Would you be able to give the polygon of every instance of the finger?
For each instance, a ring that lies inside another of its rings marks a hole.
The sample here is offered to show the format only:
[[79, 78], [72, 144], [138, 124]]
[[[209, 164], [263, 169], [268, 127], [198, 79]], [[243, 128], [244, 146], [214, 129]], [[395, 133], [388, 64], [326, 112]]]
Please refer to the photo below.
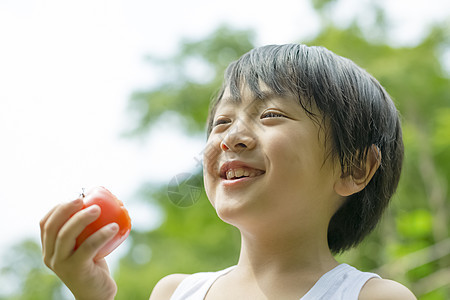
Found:
[[119, 227], [117, 223], [111, 223], [101, 228], [96, 232], [86, 239], [75, 252], [73, 256], [74, 259], [85, 260], [92, 260], [96, 255], [101, 248], [117, 234]]
[[97, 265], [102, 269], [106, 271], [108, 273], [110, 273], [109, 270], [108, 264], [107, 263], [105, 259], [106, 258], [100, 258], [95, 261], [96, 265]]
[[58, 232], [68, 219], [75, 213], [81, 209], [83, 204], [82, 200], [78, 198], [76, 200], [66, 203], [58, 205], [52, 213], [48, 217], [43, 226], [43, 243], [44, 259], [51, 257], [54, 253], [54, 248]]
[[42, 218], [39, 224], [40, 226], [40, 232], [41, 244], [43, 247], [44, 241], [43, 243], [44, 237], [44, 228], [47, 221], [51, 214], [56, 210], [59, 205], [56, 205]]
[[64, 260], [72, 254], [74, 250], [76, 242], [76, 239], [86, 227], [88, 225], [94, 221], [100, 216], [101, 210], [98, 205], [92, 205], [87, 208], [77, 212], [63, 225], [57, 235], [54, 254], [55, 260], [59, 261]]

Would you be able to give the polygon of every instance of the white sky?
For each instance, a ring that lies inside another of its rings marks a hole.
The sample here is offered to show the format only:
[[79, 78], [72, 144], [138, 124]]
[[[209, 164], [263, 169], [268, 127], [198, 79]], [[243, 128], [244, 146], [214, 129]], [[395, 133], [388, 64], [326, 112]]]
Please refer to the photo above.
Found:
[[[166, 125], [155, 129], [146, 141], [121, 139], [119, 135], [131, 120], [125, 111], [131, 92], [157, 82], [157, 75], [143, 59], [146, 54], [168, 55], [174, 52], [181, 37], [201, 38], [216, 28], [218, 24], [226, 22], [237, 28], [255, 28], [259, 44], [297, 42], [300, 38], [310, 36], [318, 30], [318, 22], [307, 1], [280, 0], [264, 6], [261, 1], [230, 0], [219, 4], [206, 0], [177, 1], [113, 0], [0, 0], [0, 200], [4, 211], [0, 220], [0, 255], [13, 243], [27, 237], [39, 238], [38, 222], [52, 206], [75, 197], [85, 187], [104, 185], [124, 201], [130, 212], [135, 228], [149, 227], [158, 216], [153, 209], [136, 204], [135, 190], [145, 181], [152, 180], [167, 182], [178, 173], [192, 169], [203, 146], [203, 140], [189, 140]], [[392, 41], [398, 44], [410, 44], [426, 33], [424, 24], [444, 18], [450, 11], [450, 0], [413, 1], [409, 0], [383, 0], [389, 7], [389, 16], [393, 18]], [[344, 0], [336, 10], [339, 20], [345, 22], [351, 16], [360, 13], [368, 1]]]

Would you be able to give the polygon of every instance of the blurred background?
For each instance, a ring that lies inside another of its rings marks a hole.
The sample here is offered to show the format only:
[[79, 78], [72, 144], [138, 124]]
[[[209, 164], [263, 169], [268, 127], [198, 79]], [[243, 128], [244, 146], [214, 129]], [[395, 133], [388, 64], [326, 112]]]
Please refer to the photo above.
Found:
[[[406, 154], [403, 174], [398, 191], [378, 228], [356, 249], [339, 256], [338, 260], [398, 281], [409, 287], [421, 299], [450, 299], [450, 204], [448, 187], [450, 182], [450, 2], [445, 0], [412, 1], [404, 0], [279, 0], [269, 6], [257, 1], [232, 0], [219, 4], [204, 0], [180, 1], [108, 0], [89, 1], [25, 0], [0, 0], [0, 173], [2, 214], [0, 218], [0, 299], [73, 299], [66, 289], [41, 261], [38, 222], [53, 205], [76, 198], [84, 188], [103, 184], [124, 201], [131, 214], [133, 226], [129, 239], [107, 258], [119, 287], [117, 299], [148, 299], [155, 282], [170, 273], [218, 270], [236, 263], [239, 246], [238, 232], [217, 218], [201, 188], [201, 159], [205, 137], [205, 123], [209, 101], [220, 85], [223, 71], [227, 64], [255, 46], [296, 42], [322, 46], [351, 59], [374, 75], [389, 91], [402, 115]], [[192, 203], [174, 205], [173, 192], [182, 198], [189, 194]]]

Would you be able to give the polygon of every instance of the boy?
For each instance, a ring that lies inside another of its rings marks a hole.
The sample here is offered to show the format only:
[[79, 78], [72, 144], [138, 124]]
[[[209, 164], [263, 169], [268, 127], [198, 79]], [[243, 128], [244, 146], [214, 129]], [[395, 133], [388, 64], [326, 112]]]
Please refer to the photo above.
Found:
[[[208, 121], [208, 140], [204, 158], [204, 181], [207, 194], [220, 219], [240, 229], [242, 242], [240, 257], [237, 265], [221, 271], [189, 275], [177, 274], [166, 276], [155, 286], [150, 299], [398, 299], [415, 299], [414, 295], [402, 285], [336, 262], [333, 255], [356, 245], [375, 227], [397, 186], [403, 158], [403, 146], [398, 112], [389, 96], [376, 80], [349, 60], [338, 56], [323, 48], [291, 44], [278, 46], [266, 46], [252, 50], [228, 67], [222, 89], [212, 104]], [[84, 227], [98, 216], [98, 211], [80, 211], [80, 202], [58, 206], [41, 221], [43, 236], [44, 260], [80, 299], [112, 299], [116, 290], [115, 283], [108, 274], [104, 261], [93, 262], [92, 258], [99, 247], [114, 234], [115, 230], [104, 228], [73, 253], [70, 243]]]

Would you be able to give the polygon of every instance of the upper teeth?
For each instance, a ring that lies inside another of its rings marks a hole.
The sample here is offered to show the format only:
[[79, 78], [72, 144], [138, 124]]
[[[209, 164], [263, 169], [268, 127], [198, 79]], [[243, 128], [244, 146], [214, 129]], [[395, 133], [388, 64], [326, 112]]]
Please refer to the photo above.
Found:
[[259, 170], [250, 170], [242, 168], [239, 168], [235, 169], [230, 169], [226, 171], [226, 177], [228, 180], [233, 178], [245, 176], [246, 177], [254, 177], [262, 174], [263, 172]]

